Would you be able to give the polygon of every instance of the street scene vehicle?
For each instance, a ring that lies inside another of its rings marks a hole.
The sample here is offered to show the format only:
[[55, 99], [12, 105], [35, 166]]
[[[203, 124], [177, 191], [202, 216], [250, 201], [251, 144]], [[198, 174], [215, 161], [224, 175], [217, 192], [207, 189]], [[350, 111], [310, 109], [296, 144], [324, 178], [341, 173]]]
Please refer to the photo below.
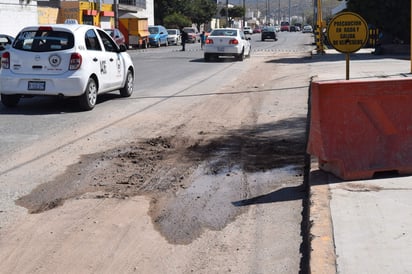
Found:
[[290, 31], [290, 26], [289, 22], [285, 21], [283, 21], [282, 23], [281, 21], [280, 31]]
[[204, 49], [204, 60], [207, 61], [211, 60], [213, 58], [217, 58], [226, 56], [230, 56], [235, 58], [240, 61], [244, 60], [245, 56], [250, 56], [251, 48], [250, 37], [246, 37], [242, 30], [231, 28], [219, 28], [213, 30], [210, 34], [206, 41]]
[[157, 26], [149, 26], [148, 30], [150, 34], [149, 37], [149, 42], [151, 46], [159, 47], [162, 45], [168, 46], [168, 33], [165, 27], [164, 27], [160, 25], [155, 25]]
[[308, 25], [304, 25], [306, 26], [303, 26], [302, 33], [312, 33], [313, 31], [313, 30], [312, 26]]
[[261, 28], [258, 26], [253, 29], [253, 33], [261, 33]]
[[0, 90], [2, 104], [8, 107], [16, 106], [22, 97], [30, 97], [36, 95], [43, 95], [67, 97], [78, 97], [80, 107], [84, 110], [92, 110], [95, 106], [98, 94], [119, 90], [122, 97], [130, 97], [133, 91], [134, 75], [134, 66], [125, 46], [118, 46], [114, 40], [102, 29], [91, 25], [65, 24], [58, 24], [54, 25], [32, 26], [23, 28], [17, 36], [13, 45], [2, 53], [0, 76]]
[[141, 18], [137, 17], [134, 13], [126, 13], [119, 18], [119, 29], [125, 36], [126, 44], [130, 48], [147, 48], [149, 45], [149, 36], [150, 34], [148, 30], [148, 18]]
[[184, 27], [183, 30], [188, 34], [188, 38], [187, 42], [189, 43], [193, 43], [200, 42], [200, 34], [196, 28], [190, 27]]
[[253, 31], [251, 27], [247, 26], [246, 25], [243, 29], [244, 34], [253, 34]]
[[125, 37], [119, 29], [115, 28], [110, 28], [112, 29], [104, 29], [113, 39], [119, 46], [122, 45], [123, 45], [127, 47]]
[[168, 44], [171, 45], [180, 45], [181, 43], [181, 34], [179, 29], [167, 29], [168, 35]]
[[267, 39], [271, 39], [275, 41], [277, 40], [276, 33], [276, 31], [274, 27], [270, 26], [267, 26], [263, 28], [261, 34], [261, 41], [265, 41]]

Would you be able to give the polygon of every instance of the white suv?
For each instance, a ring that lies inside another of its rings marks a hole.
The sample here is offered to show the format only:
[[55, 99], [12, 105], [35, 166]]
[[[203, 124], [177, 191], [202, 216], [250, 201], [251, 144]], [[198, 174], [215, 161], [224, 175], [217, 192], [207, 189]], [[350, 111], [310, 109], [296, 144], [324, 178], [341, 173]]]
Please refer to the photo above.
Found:
[[35, 26], [25, 27], [20, 31], [11, 47], [2, 53], [0, 75], [0, 90], [2, 103], [8, 107], [16, 106], [22, 97], [29, 97], [33, 95], [44, 95], [78, 97], [80, 107], [84, 110], [90, 110], [94, 108], [98, 94], [116, 90], [120, 90], [121, 97], [130, 97], [133, 91], [134, 79], [134, 66], [125, 46], [118, 46], [114, 40], [103, 30], [95, 26], [75, 24], [55, 24], [57, 25]]

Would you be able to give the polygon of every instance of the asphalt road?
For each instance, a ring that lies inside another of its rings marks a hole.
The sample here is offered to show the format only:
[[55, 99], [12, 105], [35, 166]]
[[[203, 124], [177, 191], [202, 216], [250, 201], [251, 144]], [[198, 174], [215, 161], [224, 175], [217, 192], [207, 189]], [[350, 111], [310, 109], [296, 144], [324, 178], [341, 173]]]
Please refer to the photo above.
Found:
[[[192, 157], [192, 166], [180, 166], [187, 154], [177, 153], [172, 163], [162, 162], [148, 162], [149, 170], [170, 165], [170, 170], [160, 169], [155, 175], [144, 169], [151, 181], [172, 182], [170, 173], [184, 174], [181, 185], [172, 185], [173, 195], [158, 196], [157, 190], [166, 187], [161, 184], [147, 192], [128, 192], [133, 184], [117, 191], [151, 197], [149, 214], [158, 234], [148, 224], [146, 212], [140, 212], [143, 223], [127, 225], [130, 231], [142, 227], [151, 231], [143, 236], [140, 250], [128, 247], [135, 257], [147, 256], [153, 260], [133, 262], [148, 273], [162, 273], [171, 266], [186, 270], [181, 272], [211, 273], [209, 266], [217, 273], [228, 270], [238, 273], [295, 273], [305, 270], [304, 237], [301, 229], [304, 200], [303, 177], [303, 161], [308, 87], [313, 68], [310, 58], [313, 36], [301, 33], [280, 33], [278, 41], [261, 41], [258, 34], [252, 36], [252, 57], [242, 62], [225, 61], [204, 63], [200, 44], [188, 45], [185, 53], [175, 46], [130, 51], [136, 68], [135, 91], [131, 98], [122, 98], [116, 93], [100, 96], [94, 111], [77, 112], [74, 100], [57, 100], [50, 98], [25, 99], [17, 108], [7, 109], [0, 105], [0, 185], [0, 226], [4, 235], [6, 230], [27, 219], [41, 230], [51, 230], [56, 235], [60, 235], [56, 220], [64, 215], [59, 211], [62, 200], [75, 198], [84, 202], [89, 185], [83, 189], [83, 182], [76, 177], [86, 171], [73, 170], [73, 165], [89, 163], [83, 155], [100, 160], [108, 150], [116, 151], [120, 146], [134, 142], [132, 148], [154, 143], [152, 137], [159, 136], [164, 149], [172, 146], [201, 153]], [[108, 207], [104, 216], [94, 213], [83, 205], [76, 210], [81, 216], [60, 220], [60, 224], [72, 224], [73, 230], [92, 217], [103, 227], [119, 212], [111, 212], [112, 206]], [[24, 238], [32, 232], [21, 225], [22, 230], [13, 229], [14, 234], [0, 239], [7, 261], [2, 260], [6, 270], [21, 259], [16, 248], [13, 256], [7, 256], [9, 248], [13, 248], [13, 236]], [[45, 256], [37, 254], [44, 269], [51, 269], [49, 262], [57, 263], [56, 255], [52, 258], [46, 258], [49, 253], [59, 254], [58, 258], [74, 258], [68, 247], [53, 251], [46, 246]], [[183, 226], [189, 220], [175, 213], [184, 210], [201, 224], [177, 237], [175, 222]], [[79, 260], [79, 264], [71, 271], [82, 270], [83, 263], [96, 271], [105, 268], [105, 256], [97, 262]], [[30, 203], [44, 202], [43, 210], [59, 207], [45, 214], [27, 215]], [[95, 184], [91, 188], [106, 193], [101, 197], [118, 197], [119, 193], [106, 189], [104, 184]], [[93, 162], [97, 171], [101, 169], [108, 176], [118, 171], [117, 164], [113, 170], [99, 162]], [[60, 231], [67, 246], [76, 245], [82, 252], [90, 247], [79, 246], [74, 239], [69, 241], [64, 231]], [[118, 263], [130, 271], [133, 267], [117, 257]], [[193, 255], [189, 265], [180, 258]], [[206, 209], [214, 213], [213, 217], [201, 214]], [[196, 202], [204, 200], [205, 208], [198, 208]], [[87, 176], [92, 180], [102, 175], [92, 173]], [[117, 243], [105, 243], [113, 248], [115, 254]], [[174, 258], [169, 262], [161, 262], [162, 257]], [[171, 246], [159, 239], [159, 234], [165, 238]], [[106, 235], [98, 239], [108, 241], [111, 237]], [[36, 261], [26, 269], [37, 268]], [[127, 215], [120, 226], [131, 219]], [[222, 254], [218, 260], [214, 256], [215, 252]], [[142, 199], [133, 201], [147, 205]], [[47, 244], [45, 239], [35, 245]], [[177, 202], [170, 197], [180, 197]], [[161, 250], [163, 256], [155, 257]], [[26, 248], [24, 242], [18, 247]], [[117, 265], [113, 260], [112, 269]], [[226, 265], [231, 259], [230, 268]], [[110, 213], [112, 217], [103, 217]]]

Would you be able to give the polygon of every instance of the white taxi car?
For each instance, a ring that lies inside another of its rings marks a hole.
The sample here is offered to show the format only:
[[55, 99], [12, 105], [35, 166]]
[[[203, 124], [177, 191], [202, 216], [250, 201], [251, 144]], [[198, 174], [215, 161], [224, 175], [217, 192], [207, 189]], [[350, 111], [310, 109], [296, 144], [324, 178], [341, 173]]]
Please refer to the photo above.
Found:
[[213, 58], [217, 58], [225, 56], [230, 56], [235, 57], [238, 61], [243, 61], [245, 56], [250, 56], [251, 50], [250, 37], [246, 37], [243, 31], [239, 29], [231, 28], [219, 28], [213, 30], [210, 34], [206, 40], [204, 51], [204, 60], [208, 61]]
[[94, 26], [77, 24], [55, 24], [57, 25], [32, 26], [23, 28], [17, 36], [11, 47], [2, 53], [0, 75], [0, 90], [2, 104], [8, 107], [16, 106], [21, 98], [36, 95], [78, 97], [81, 110], [92, 110], [95, 106], [98, 94], [116, 90], [119, 90], [122, 97], [130, 97], [133, 91], [134, 79], [134, 66], [125, 46], [119, 46], [104, 30]]

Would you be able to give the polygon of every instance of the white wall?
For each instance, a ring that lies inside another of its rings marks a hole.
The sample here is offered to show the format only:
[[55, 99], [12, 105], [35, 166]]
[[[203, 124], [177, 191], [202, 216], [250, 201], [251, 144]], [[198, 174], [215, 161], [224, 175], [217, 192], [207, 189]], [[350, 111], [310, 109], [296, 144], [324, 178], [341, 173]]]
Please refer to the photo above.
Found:
[[154, 25], [154, 0], [146, 0], [146, 8], [145, 10], [141, 10], [137, 12], [137, 16], [141, 18], [148, 18], [148, 25]]
[[38, 25], [37, 2], [32, 0], [27, 5], [26, 0], [21, 2], [18, 0], [0, 0], [0, 33], [10, 35], [15, 37], [20, 30], [24, 27], [30, 25]]

